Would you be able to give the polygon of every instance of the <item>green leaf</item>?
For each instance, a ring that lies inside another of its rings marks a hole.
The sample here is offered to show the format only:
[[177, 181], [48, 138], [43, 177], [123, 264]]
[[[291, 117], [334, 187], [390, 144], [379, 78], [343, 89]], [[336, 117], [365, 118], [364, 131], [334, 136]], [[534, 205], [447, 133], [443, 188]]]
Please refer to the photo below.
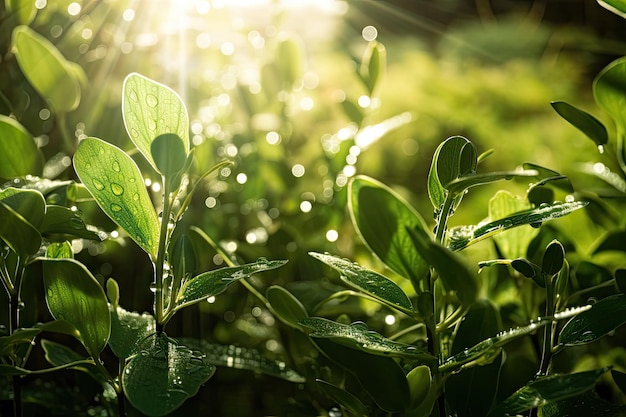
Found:
[[608, 134], [604, 125], [596, 118], [592, 115], [565, 102], [561, 101], [555, 101], [550, 104], [558, 114], [589, 137], [597, 146], [601, 146], [607, 144], [608, 140]]
[[67, 241], [58, 243], [54, 242], [50, 244], [46, 250], [46, 258], [65, 259], [74, 259], [74, 253], [71, 244]]
[[70, 66], [69, 62], [64, 58], [60, 52], [50, 41], [27, 26], [17, 26], [13, 32], [13, 43], [18, 64], [28, 81], [43, 98], [47, 100], [55, 111], [62, 113], [69, 112], [77, 108], [81, 97], [81, 91], [79, 82], [76, 76], [76, 68]]
[[42, 234], [50, 240], [62, 240], [74, 238], [80, 238], [99, 241], [102, 240], [101, 234], [96, 231], [88, 229], [78, 212], [67, 207], [54, 205], [48, 205], [45, 216], [42, 223], [39, 228]]
[[453, 228], [448, 231], [449, 248], [454, 251], [461, 250], [472, 244], [506, 230], [523, 225], [530, 224], [535, 224], [556, 219], [586, 206], [588, 203], [584, 201], [564, 202], [559, 202], [534, 209], [515, 213], [504, 218], [489, 222], [473, 226], [461, 226]]
[[622, 18], [626, 18], [626, 0], [597, 0], [600, 5], [610, 11], [622, 17]]
[[87, 269], [80, 263], [72, 259], [44, 259], [42, 262], [46, 299], [50, 312], [55, 319], [65, 320], [77, 329], [79, 333], [79, 339], [83, 344], [90, 355], [95, 359], [104, 348], [109, 338], [111, 327], [111, 322], [106, 299], [103, 289]]
[[383, 184], [371, 178], [364, 176], [357, 176], [350, 181], [348, 190], [349, 200], [349, 210], [352, 221], [361, 239], [378, 258], [389, 268], [400, 275], [411, 280], [414, 284], [424, 279], [429, 271], [429, 266], [420, 254], [415, 250], [407, 229], [416, 229], [425, 230], [427, 226], [419, 213], [392, 190]]
[[594, 255], [602, 252], [613, 251], [626, 252], [626, 230], [609, 230], [606, 234], [602, 236], [594, 246], [592, 253]]
[[516, 177], [533, 177], [537, 175], [537, 171], [531, 170], [527, 170], [523, 171], [516, 171], [494, 172], [479, 174], [472, 173], [468, 175], [461, 176], [445, 185], [446, 191], [459, 195], [464, 191], [472, 187], [502, 180], [509, 180]]
[[216, 367], [209, 364], [200, 352], [195, 352], [183, 346], [179, 346], [175, 340], [168, 338], [164, 335], [156, 335], [146, 340], [140, 347], [140, 353], [130, 358], [122, 375], [122, 384], [126, 395], [131, 404], [141, 412], [149, 416], [163, 416], [178, 408], [184, 401], [196, 394], [200, 386], [213, 376]]
[[544, 406], [549, 403], [561, 400], [581, 394], [593, 388], [597, 379], [608, 370], [606, 368], [596, 370], [571, 374], [559, 375], [552, 375], [539, 378], [529, 383], [517, 391], [492, 410], [488, 417], [503, 417], [518, 414], [531, 409]]
[[404, 311], [413, 312], [413, 307], [411, 301], [401, 288], [387, 277], [362, 267], [360, 265], [333, 255], [309, 252], [309, 255], [323, 262], [342, 274], [341, 279], [352, 287], [369, 295], [389, 306]]
[[19, 214], [2, 201], [0, 201], [0, 217], [2, 220], [0, 223], [0, 238], [17, 254], [21, 256], [27, 256], [36, 254], [41, 246], [42, 239], [39, 231]]
[[121, 359], [125, 359], [135, 354], [139, 353], [139, 348], [142, 342], [149, 336], [156, 332], [156, 322], [153, 316], [147, 313], [139, 314], [135, 312], [130, 312], [119, 306], [116, 307], [110, 306], [111, 328], [111, 335], [109, 341], [109, 345], [114, 354]]
[[441, 245], [431, 240], [424, 230], [415, 229], [409, 231], [413, 243], [419, 252], [434, 269], [439, 273], [439, 277], [447, 291], [454, 292], [464, 306], [469, 306], [477, 299], [479, 287], [476, 279], [473, 273], [469, 270], [460, 257]]
[[280, 74], [280, 78], [284, 84], [286, 89], [290, 90], [294, 84], [303, 75], [303, 48], [301, 43], [296, 37], [285, 37], [279, 41], [276, 51], [276, 64]]
[[43, 196], [39, 191], [28, 189], [24, 189], [9, 187], [0, 191], [0, 201], [4, 203], [20, 215], [34, 227], [40, 229], [41, 224], [44, 219], [46, 212], [46, 202]]
[[41, 175], [43, 168], [43, 158], [31, 134], [16, 120], [4, 115], [0, 115], [0, 178], [7, 179], [29, 175]]
[[619, 327], [626, 323], [626, 295], [622, 294], [616, 294], [605, 298], [593, 304], [589, 310], [581, 313], [567, 322], [559, 334], [558, 341], [559, 345], [572, 346], [576, 346], [593, 342], [603, 337]]
[[418, 407], [426, 400], [431, 389], [432, 381], [432, 377], [430, 369], [427, 365], [421, 365], [412, 369], [407, 375], [407, 381], [409, 386], [411, 401], [410, 409], [412, 410]]
[[182, 100], [176, 92], [166, 86], [137, 73], [131, 73], [125, 78], [122, 97], [122, 110], [125, 127], [131, 139], [137, 148], [146, 158], [154, 168], [159, 170], [152, 155], [152, 143], [158, 136], [166, 134], [173, 134], [182, 139], [185, 154], [189, 153], [190, 146], [188, 113]]
[[115, 394], [107, 379], [95, 364], [87, 362], [85, 358], [65, 345], [44, 339], [41, 341], [41, 345], [45, 353], [46, 360], [52, 365], [56, 367], [69, 365], [70, 369], [73, 369], [85, 372], [102, 384], [103, 387], [107, 388]]
[[[498, 246], [499, 251], [509, 258], [519, 258], [525, 256], [529, 244], [539, 232], [539, 230], [528, 225], [523, 225], [494, 236], [494, 239]], [[508, 191], [500, 190], [489, 200], [488, 207], [488, 217], [492, 221], [504, 218], [511, 214], [533, 208], [526, 201], [515, 196]]]
[[359, 399], [349, 392], [331, 383], [320, 379], [316, 379], [317, 386], [327, 395], [352, 414], [358, 417], [367, 417], [369, 414], [368, 410], [364, 404]]
[[604, 68], [598, 75], [594, 81], [593, 86], [593, 91], [595, 100], [614, 120], [620, 128], [621, 132], [626, 131], [626, 115], [623, 110], [626, 106], [626, 57], [622, 57], [614, 61]]
[[563, 265], [564, 261], [565, 251], [561, 243], [557, 240], [553, 240], [547, 247], [544, 253], [542, 260], [542, 271], [549, 275], [554, 275], [558, 273], [561, 269]]
[[385, 356], [373, 355], [338, 344], [330, 339], [318, 338], [315, 342], [320, 351], [333, 361], [353, 374], [379, 407], [388, 412], [399, 412], [405, 410], [409, 404], [410, 398], [408, 384], [404, 373], [400, 367], [392, 358]]
[[626, 373], [621, 372], [614, 369], [612, 370], [611, 371], [611, 375], [618, 388], [619, 388], [622, 393], [626, 393]]
[[[157, 136], [151, 144], [151, 154], [157, 169], [167, 181], [174, 181], [178, 175], [178, 182], [180, 182], [180, 173], [186, 165], [187, 157], [187, 151], [183, 142], [180, 137], [175, 134], [169, 133]], [[174, 184], [172, 188], [177, 188], [179, 184]]]
[[549, 403], [542, 407], [539, 416], [544, 417], [583, 416], [621, 417], [626, 416], [626, 406], [611, 403], [601, 398], [595, 392], [590, 392], [571, 398]]
[[277, 260], [271, 261], [262, 258], [256, 261], [256, 262], [234, 267], [228, 267], [206, 272], [184, 282], [176, 299], [175, 311], [205, 299], [219, 294], [226, 290], [226, 288], [239, 280], [256, 273], [278, 268], [285, 264], [288, 261]]
[[183, 280], [187, 279], [195, 275], [196, 273], [197, 264], [196, 253], [190, 238], [185, 234], [181, 234], [175, 241], [171, 252], [170, 263], [173, 271], [174, 281], [172, 285], [172, 291], [177, 293]]
[[222, 366], [237, 369], [248, 370], [296, 383], [302, 383], [306, 382], [305, 378], [292, 369], [286, 366], [285, 362], [278, 360], [271, 360], [265, 357], [262, 353], [255, 349], [232, 345], [224, 345], [213, 343], [203, 340], [196, 340], [185, 338], [180, 341], [189, 347], [200, 350], [206, 357], [206, 362], [216, 366]]
[[373, 96], [381, 78], [384, 74], [386, 70], [386, 49], [381, 43], [374, 41], [368, 42], [368, 44], [363, 56], [360, 68], [360, 73], [361, 77], [365, 82], [369, 95]]
[[5, 4], [6, 10], [10, 13], [15, 14], [20, 25], [21, 24], [26, 25], [30, 24], [35, 17], [37, 12], [36, 3], [28, 0], [5, 0]]
[[[474, 172], [477, 165], [477, 154], [475, 148], [473, 154], [475, 158], [472, 161], [470, 149], [474, 148], [469, 140], [460, 136], [454, 136], [447, 139], [439, 145], [434, 154], [428, 177], [428, 193], [430, 200], [437, 212], [443, 205], [448, 194], [446, 185], [464, 174]], [[469, 149], [464, 147], [469, 145]], [[463, 167], [460, 165], [463, 161]]]
[[280, 286], [270, 286], [266, 292], [266, 297], [274, 314], [284, 323], [296, 329], [300, 329], [299, 321], [309, 316], [305, 308], [300, 301], [287, 290]]
[[364, 323], [358, 322], [348, 325], [335, 322], [324, 318], [316, 317], [308, 317], [300, 321], [300, 324], [313, 330], [308, 336], [318, 339], [321, 338], [327, 338], [331, 339], [335, 342], [354, 349], [378, 355], [389, 356], [404, 357], [427, 361], [432, 361], [437, 360], [425, 350], [425, 349], [391, 340], [384, 337], [378, 333], [368, 329]]
[[115, 146], [96, 138], [86, 138], [80, 142], [74, 158], [74, 167], [81, 181], [93, 196], [98, 204], [105, 213], [130, 235], [132, 239], [155, 259], [158, 247], [159, 231], [159, 221], [147, 191], [141, 174], [135, 162], [124, 152]]

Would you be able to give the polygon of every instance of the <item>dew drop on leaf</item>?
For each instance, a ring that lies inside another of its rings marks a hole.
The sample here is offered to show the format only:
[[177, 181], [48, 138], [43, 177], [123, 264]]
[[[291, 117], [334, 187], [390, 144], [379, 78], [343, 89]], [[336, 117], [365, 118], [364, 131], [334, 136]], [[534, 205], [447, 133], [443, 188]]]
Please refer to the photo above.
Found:
[[123, 209], [122, 208], [120, 205], [116, 204], [111, 204], [110, 207], [113, 212], [119, 212]]
[[156, 121], [153, 119], [152, 118], [148, 118], [148, 128], [151, 130], [156, 130], [157, 126]]
[[130, 130], [131, 136], [136, 137], [138, 137], [139, 134], [138, 134], [137, 130], [133, 128], [133, 129]]
[[146, 102], [149, 107], [156, 107], [158, 103], [158, 101], [157, 97], [152, 94], [147, 94], [146, 97]]
[[597, 146], [598, 150], [599, 153], [602, 154], [605, 152], [604, 146], [600, 144], [600, 145]]
[[120, 166], [118, 162], [116, 161], [114, 161], [112, 165], [113, 170], [116, 172], [120, 172]]
[[104, 189], [104, 184], [100, 181], [99, 180], [94, 178], [93, 181], [93, 183], [97, 190], [101, 190], [100, 191]]
[[111, 189], [114, 195], [119, 196], [123, 194], [124, 190], [124, 189], [121, 185], [114, 183], [111, 184]]
[[129, 94], [129, 97], [132, 101], [137, 102], [138, 102], [138, 98], [137, 94], [135, 90], [131, 90]]

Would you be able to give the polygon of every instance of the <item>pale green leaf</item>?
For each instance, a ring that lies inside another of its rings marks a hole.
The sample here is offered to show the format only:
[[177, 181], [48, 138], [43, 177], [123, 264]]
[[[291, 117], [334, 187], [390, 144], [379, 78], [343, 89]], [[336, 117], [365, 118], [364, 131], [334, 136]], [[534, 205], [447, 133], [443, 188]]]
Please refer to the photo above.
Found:
[[4, 115], [0, 115], [0, 177], [6, 180], [17, 177], [29, 175], [41, 175], [43, 167], [43, 158], [31, 134], [16, 120]]
[[[500, 251], [505, 257], [512, 258], [518, 258], [526, 256], [528, 246], [534, 237], [539, 233], [539, 229], [526, 225], [508, 230], [494, 236], [494, 239], [497, 244]], [[507, 191], [500, 190], [489, 200], [488, 207], [488, 216], [491, 221], [504, 218], [514, 213], [526, 210], [533, 208], [526, 200], [519, 198]]]
[[5, 0], [5, 4], [6, 10], [10, 13], [14, 14], [18, 23], [23, 25], [27, 25], [31, 23], [35, 17], [37, 12], [36, 2], [29, 0]]

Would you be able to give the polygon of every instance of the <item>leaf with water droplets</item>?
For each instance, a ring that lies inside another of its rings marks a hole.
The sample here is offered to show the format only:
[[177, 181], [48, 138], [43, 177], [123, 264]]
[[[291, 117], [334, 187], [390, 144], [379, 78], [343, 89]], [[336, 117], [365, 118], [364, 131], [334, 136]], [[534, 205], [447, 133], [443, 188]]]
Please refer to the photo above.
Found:
[[608, 134], [604, 125], [596, 118], [592, 115], [565, 102], [561, 101], [555, 101], [550, 104], [558, 114], [575, 127], [577, 128], [593, 141], [598, 146], [605, 145], [608, 141]]
[[271, 360], [265, 357], [262, 353], [255, 349], [232, 345], [224, 345], [213, 343], [203, 340], [197, 340], [186, 338], [179, 340], [186, 345], [202, 352], [206, 355], [206, 361], [213, 365], [245, 370], [248, 370], [282, 379], [288, 381], [298, 383], [302, 383], [306, 382], [305, 378], [292, 369], [288, 367], [285, 362], [278, 360]]
[[41, 232], [47, 239], [56, 241], [76, 238], [80, 238], [99, 241], [102, 240], [101, 234], [96, 231], [88, 229], [82, 219], [77, 212], [67, 207], [54, 205], [48, 205], [45, 216], [42, 223], [39, 228]]
[[159, 170], [151, 150], [152, 143], [159, 135], [172, 134], [177, 135], [182, 141], [186, 155], [190, 150], [189, 132], [189, 123], [187, 110], [179, 95], [170, 88], [166, 86], [137, 73], [131, 73], [124, 81], [122, 97], [122, 108], [124, 123], [131, 140], [155, 169]]
[[115, 309], [111, 304], [109, 308], [111, 316], [111, 334], [109, 342], [112, 351], [118, 358], [125, 359], [139, 352], [139, 345], [146, 337], [156, 332], [156, 323], [154, 317], [147, 313], [140, 314], [135, 312], [130, 312], [117, 305]]
[[622, 294], [617, 294], [605, 298], [592, 305], [590, 309], [577, 315], [567, 322], [559, 334], [558, 341], [559, 345], [572, 346], [576, 346], [593, 342], [603, 337], [626, 323], [626, 295]]
[[[525, 256], [527, 251], [528, 246], [534, 237], [539, 233], [539, 229], [526, 225], [508, 230], [493, 237], [500, 251], [505, 257], [512, 258], [517, 258]], [[519, 198], [507, 191], [500, 190], [489, 200], [488, 207], [488, 214], [491, 221], [504, 218], [514, 213], [532, 208], [532, 207], [526, 200]]]
[[535, 379], [517, 391], [497, 406], [489, 413], [488, 417], [502, 417], [516, 415], [531, 409], [544, 406], [550, 403], [579, 395], [592, 389], [600, 376], [607, 372], [608, 368], [604, 368], [596, 370], [570, 374], [552, 375]]
[[149, 416], [160, 416], [168, 414], [180, 406], [189, 398], [195, 395], [202, 384], [212, 377], [215, 371], [215, 366], [207, 362], [206, 358], [199, 352], [195, 352], [183, 346], [178, 345], [176, 341], [162, 334], [149, 337], [140, 346], [140, 353], [130, 358], [122, 374], [122, 384], [126, 395], [131, 404], [140, 411]]
[[328, 338], [335, 342], [349, 347], [378, 355], [404, 357], [421, 360], [428, 362], [436, 361], [436, 359], [423, 348], [391, 340], [384, 337], [380, 334], [368, 329], [364, 323], [358, 322], [348, 325], [343, 324], [319, 317], [310, 317], [300, 320], [300, 324], [313, 330], [309, 335], [314, 338]]
[[202, 273], [184, 282], [176, 299], [176, 304], [175, 311], [221, 293], [234, 283], [253, 274], [269, 270], [279, 268], [288, 261], [278, 260], [271, 261], [264, 259], [259, 259], [256, 262], [234, 267], [227, 267]]
[[349, 392], [329, 382], [320, 379], [316, 379], [317, 386], [325, 393], [342, 407], [351, 413], [350, 415], [354, 415], [358, 417], [365, 417], [369, 415], [367, 407], [355, 396]]
[[341, 279], [352, 287], [369, 295], [391, 307], [405, 312], [414, 313], [412, 304], [410, 300], [403, 290], [395, 283], [388, 278], [375, 272], [362, 267], [358, 264], [332, 255], [310, 252], [311, 256], [325, 263], [342, 274]]
[[102, 210], [123, 229], [129, 234], [132, 239], [150, 255], [156, 259], [159, 235], [159, 221], [147, 191], [140, 171], [136, 164], [125, 152], [113, 145], [96, 138], [86, 138], [80, 142], [74, 158], [74, 165], [76, 172], [84, 185], [91, 193]]

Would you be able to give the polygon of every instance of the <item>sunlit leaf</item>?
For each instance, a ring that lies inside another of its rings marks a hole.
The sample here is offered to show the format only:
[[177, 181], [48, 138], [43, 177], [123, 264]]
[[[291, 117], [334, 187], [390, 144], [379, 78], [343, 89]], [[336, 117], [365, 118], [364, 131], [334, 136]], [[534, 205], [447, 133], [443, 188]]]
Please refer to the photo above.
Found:
[[381, 43], [374, 41], [370, 41], [364, 53], [360, 68], [360, 74], [366, 85], [370, 96], [373, 96], [376, 89], [382, 77], [386, 71], [386, 49]]
[[30, 24], [35, 17], [37, 12], [36, 3], [32, 1], [26, 0], [5, 0], [5, 5], [7, 12], [11, 13], [16, 15], [18, 23], [21, 24], [26, 25]]
[[125, 127], [131, 139], [140, 152], [144, 155], [154, 168], [159, 170], [152, 155], [151, 146], [154, 139], [161, 135], [168, 134], [173, 134], [181, 138], [184, 146], [185, 154], [189, 152], [190, 145], [189, 136], [189, 123], [187, 110], [179, 95], [168, 87], [137, 73], [131, 73], [125, 78], [122, 97], [122, 110]]
[[537, 175], [537, 172], [533, 170], [526, 170], [524, 171], [515, 171], [493, 172], [478, 174], [473, 173], [469, 175], [460, 176], [445, 185], [446, 190], [451, 193], [459, 194], [465, 190], [475, 186], [486, 184], [503, 180], [508, 180], [517, 177], [533, 177]]
[[87, 269], [80, 263], [72, 259], [44, 259], [42, 262], [46, 299], [50, 312], [55, 319], [65, 320], [77, 329], [79, 333], [79, 339], [84, 345], [87, 351], [93, 358], [97, 358], [99, 354], [104, 348], [109, 338], [111, 323], [107, 302], [103, 289]]
[[349, 411], [353, 415], [360, 417], [365, 417], [369, 415], [367, 407], [355, 396], [349, 392], [339, 387], [321, 379], [317, 379], [316, 382], [319, 388], [342, 407]]
[[355, 135], [354, 139], [355, 143], [362, 151], [383, 138], [392, 131], [401, 127], [409, 123], [414, 119], [412, 114], [408, 112], [404, 112], [384, 120], [375, 124], [369, 124], [361, 128]]
[[[167, 133], [169, 134], [162, 134], [156, 137], [151, 144], [151, 154], [157, 169], [165, 178], [168, 181], [173, 181], [178, 175], [178, 182], [180, 182], [180, 173], [185, 166], [187, 158], [187, 151], [183, 142], [176, 134]], [[177, 188], [179, 184], [174, 184], [172, 188]]]
[[301, 328], [299, 321], [309, 316], [305, 308], [300, 301], [287, 290], [280, 286], [270, 286], [266, 292], [266, 297], [275, 315], [284, 323], [299, 330]]
[[[525, 257], [528, 246], [534, 237], [539, 233], [539, 229], [534, 228], [528, 225], [524, 225], [493, 236], [501, 253], [507, 257], [512, 258]], [[504, 218], [511, 214], [532, 208], [529, 203], [522, 199], [515, 196], [508, 191], [500, 190], [489, 200], [488, 207], [488, 215], [490, 220], [495, 220]]]
[[557, 375], [552, 375], [536, 379], [526, 385], [517, 391], [501, 403], [489, 413], [489, 417], [503, 417], [518, 414], [531, 409], [544, 406], [549, 403], [561, 400], [581, 394], [593, 388], [598, 378], [608, 370], [606, 369], [595, 370], [571, 374]]
[[29, 175], [41, 175], [43, 166], [43, 158], [31, 134], [16, 120], [4, 115], [0, 115], [0, 178], [7, 180], [11, 178]]
[[432, 379], [430, 368], [426, 365], [420, 365], [411, 370], [407, 375], [407, 381], [409, 386], [411, 401], [410, 409], [414, 409], [425, 401], [431, 389]]
[[501, 232], [521, 225], [542, 223], [548, 221], [561, 217], [581, 208], [585, 207], [588, 203], [584, 201], [577, 201], [573, 202], [556, 203], [530, 210], [519, 212], [498, 220], [473, 226], [462, 226], [453, 228], [448, 231], [449, 247], [452, 251], [457, 251], [477, 242]]
[[71, 244], [67, 241], [58, 243], [54, 242], [49, 245], [46, 250], [46, 258], [65, 259], [70, 259], [74, 257], [74, 253]]
[[626, 19], [626, 0], [596, 0], [600, 5], [610, 11]]
[[594, 245], [593, 254], [597, 254], [603, 252], [611, 251], [626, 252], [626, 230], [611, 230], [601, 237], [598, 242]]
[[616, 329], [626, 323], [626, 295], [622, 294], [616, 294], [605, 298], [593, 304], [589, 310], [581, 313], [567, 322], [561, 331], [558, 338], [558, 343], [567, 346], [573, 346], [585, 344], [593, 342], [603, 337]]
[[569, 193], [573, 193], [574, 189], [569, 179], [565, 176], [551, 169], [529, 162], [526, 162], [522, 164], [523, 169], [529, 171], [533, 170], [538, 172], [536, 176], [539, 182], [532, 185], [530, 190], [538, 185], [552, 184], [553, 186]]
[[80, 238], [92, 240], [102, 240], [102, 235], [96, 231], [88, 229], [84, 222], [77, 212], [67, 207], [54, 205], [48, 205], [45, 216], [42, 223], [39, 228], [42, 234], [50, 240], [64, 240], [68, 238]]
[[276, 260], [271, 261], [264, 259], [259, 259], [258, 261], [244, 265], [233, 267], [227, 267], [206, 272], [184, 282], [176, 300], [176, 310], [198, 302], [212, 296], [217, 295], [225, 291], [227, 287], [240, 280], [256, 273], [278, 268], [285, 264], [288, 261]]
[[303, 75], [303, 47], [299, 39], [293, 36], [285, 37], [279, 41], [276, 51], [276, 65], [279, 70], [282, 82], [283, 82], [287, 89], [291, 89], [296, 81]]
[[17, 255], [33, 255], [37, 253], [41, 245], [42, 239], [39, 231], [18, 213], [8, 206], [4, 202], [0, 201], [0, 218], [3, 218], [0, 222], [0, 237]]
[[[434, 154], [431, 165], [428, 177], [428, 193], [430, 200], [436, 211], [440, 209], [444, 203], [448, 193], [446, 185], [461, 176], [464, 173], [474, 172], [477, 165], [477, 155], [474, 147], [475, 162], [471, 160], [467, 148], [464, 155], [463, 150], [466, 145], [473, 147], [470, 141], [463, 137], [459, 136], [454, 136], [447, 139], [439, 145]], [[461, 165], [464, 156], [464, 162], [463, 173]]]
[[622, 133], [626, 130], [626, 115], [623, 110], [626, 106], [626, 57], [622, 57], [614, 61], [604, 68], [597, 76], [593, 84], [593, 91], [595, 100], [615, 121], [621, 128]]
[[196, 394], [201, 385], [211, 378], [215, 371], [215, 367], [207, 362], [203, 354], [178, 345], [175, 340], [168, 338], [164, 335], [156, 335], [147, 339], [141, 344], [139, 353], [129, 359], [122, 376], [122, 384], [126, 395], [131, 404], [145, 415], [152, 416], [163, 416], [178, 408], [186, 400]]
[[413, 308], [411, 301], [401, 288], [387, 277], [362, 267], [358, 264], [333, 255], [310, 252], [310, 255], [328, 265], [342, 274], [341, 279], [352, 287], [358, 290], [370, 295], [376, 299], [392, 307], [411, 311]]
[[190, 239], [186, 234], [181, 234], [174, 242], [170, 257], [170, 263], [173, 271], [174, 281], [172, 285], [173, 291], [177, 292], [180, 288], [180, 284], [186, 279], [195, 275], [197, 266], [197, 258], [195, 250]]
[[4, 203], [19, 214], [34, 227], [39, 229], [46, 213], [46, 202], [42, 194], [35, 190], [9, 187], [4, 189], [0, 190], [0, 201]]
[[213, 343], [203, 340], [194, 340], [185, 338], [180, 341], [189, 347], [200, 350], [206, 357], [206, 362], [216, 366], [220, 366], [251, 371], [262, 374], [271, 376], [295, 383], [305, 383], [305, 378], [292, 369], [287, 366], [285, 362], [278, 360], [271, 360], [265, 357], [262, 353], [255, 349], [232, 345], [224, 345]]
[[608, 134], [604, 125], [596, 118], [592, 115], [565, 102], [561, 101], [555, 101], [550, 103], [551, 105], [557, 113], [570, 123], [581, 131], [593, 141], [597, 146], [604, 145], [608, 142]]
[[428, 274], [429, 266], [420, 254], [415, 250], [407, 229], [426, 229], [426, 224], [417, 211], [392, 190], [383, 184], [371, 178], [364, 176], [357, 176], [349, 184], [348, 192], [349, 198], [349, 210], [352, 221], [361, 239], [380, 260], [393, 271], [415, 283], [420, 281]]
[[553, 240], [547, 247], [545, 251], [544, 255], [542, 259], [542, 271], [549, 275], [554, 275], [560, 271], [564, 263], [564, 259], [565, 251], [562, 244], [556, 240]]
[[384, 337], [378, 333], [368, 329], [364, 323], [359, 322], [348, 325], [343, 324], [319, 317], [311, 317], [300, 320], [300, 324], [313, 330], [309, 335], [310, 336], [317, 339], [322, 338], [327, 338], [331, 339], [335, 342], [355, 349], [378, 355], [407, 357], [417, 359], [429, 361], [435, 359], [425, 349], [391, 340]]
[[109, 341], [109, 345], [114, 354], [119, 358], [125, 359], [139, 352], [141, 342], [156, 331], [156, 322], [153, 316], [147, 313], [140, 314], [135, 312], [130, 312], [119, 306], [116, 307], [110, 306], [111, 326], [111, 335]]
[[103, 211], [121, 227], [149, 254], [156, 258], [159, 235], [159, 221], [145, 186], [141, 173], [133, 160], [124, 152], [115, 146], [96, 138], [86, 138], [80, 142], [74, 158], [74, 167], [81, 181], [90, 192]]
[[75, 69], [70, 69], [68, 62], [50, 41], [27, 26], [17, 26], [13, 32], [13, 43], [15, 48], [17, 60], [23, 73], [33, 87], [48, 101], [55, 111], [63, 113], [75, 110], [80, 102], [81, 94], [80, 84], [75, 74]]

